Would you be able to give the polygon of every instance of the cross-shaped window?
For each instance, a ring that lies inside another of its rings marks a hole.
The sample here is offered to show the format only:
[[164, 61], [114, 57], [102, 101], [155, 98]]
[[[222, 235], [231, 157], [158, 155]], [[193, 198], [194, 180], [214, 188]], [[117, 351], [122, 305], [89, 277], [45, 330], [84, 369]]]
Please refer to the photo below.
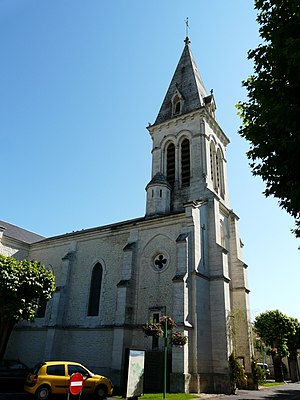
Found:
[[156, 256], [155, 259], [154, 263], [156, 267], [160, 270], [167, 264], [167, 260], [163, 254], [160, 254]]

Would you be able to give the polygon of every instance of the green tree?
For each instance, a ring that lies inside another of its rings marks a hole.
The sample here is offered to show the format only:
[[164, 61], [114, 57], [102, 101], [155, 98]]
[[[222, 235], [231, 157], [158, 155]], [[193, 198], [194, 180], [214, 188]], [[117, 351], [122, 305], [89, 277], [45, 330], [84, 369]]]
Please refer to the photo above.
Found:
[[287, 342], [289, 354], [289, 364], [291, 376], [291, 381], [296, 382], [300, 380], [300, 375], [297, 356], [298, 356], [298, 349], [300, 349], [300, 324], [298, 320], [293, 318], [291, 318], [291, 322], [294, 326], [294, 334], [292, 330], [291, 333], [288, 337], [288, 342]]
[[251, 366], [252, 376], [253, 381], [256, 388], [257, 389], [258, 389], [258, 385], [263, 383], [266, 379], [265, 373], [264, 372], [262, 368], [258, 366], [257, 361], [256, 359], [252, 358]]
[[29, 261], [27, 260], [19, 261], [12, 257], [7, 257], [0, 255], [0, 360], [2, 359], [11, 333], [16, 323], [20, 320], [34, 320], [35, 313], [38, 307], [38, 303], [39, 299], [43, 301], [49, 300], [55, 290], [55, 281], [54, 276], [51, 270], [46, 268], [35, 261]]
[[243, 124], [239, 131], [240, 135], [250, 142], [250, 148], [247, 154], [253, 174], [261, 177], [267, 186], [264, 192], [266, 197], [273, 196], [278, 199], [279, 205], [294, 217], [296, 227], [294, 231], [295, 235], [300, 237], [300, 170], [299, 166], [300, 152], [300, 27], [300, 0], [255, 0], [255, 7], [258, 11], [257, 21], [260, 25], [259, 30], [262, 42], [257, 48], [248, 52], [248, 58], [254, 62], [254, 72], [243, 84], [247, 91], [248, 101], [238, 103], [237, 107]]
[[254, 322], [254, 329], [267, 346], [270, 346], [274, 369], [275, 381], [280, 382], [284, 381], [282, 366], [282, 358], [290, 356], [289, 348], [289, 344], [293, 338], [295, 338], [297, 331], [296, 325], [293, 319], [286, 316], [278, 310], [273, 311], [267, 311], [257, 316]]

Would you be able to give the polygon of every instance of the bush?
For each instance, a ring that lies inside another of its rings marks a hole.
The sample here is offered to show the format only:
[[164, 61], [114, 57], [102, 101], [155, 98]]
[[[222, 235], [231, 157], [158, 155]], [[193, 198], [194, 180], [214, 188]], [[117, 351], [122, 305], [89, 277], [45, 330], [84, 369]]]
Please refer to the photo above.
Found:
[[247, 386], [247, 377], [245, 373], [244, 368], [233, 354], [231, 354], [229, 358], [230, 379], [232, 389], [232, 393], [235, 393], [237, 387], [238, 388], [243, 388]]
[[264, 383], [266, 378], [265, 374], [261, 367], [257, 365], [257, 361], [253, 358], [251, 364], [252, 375], [254, 384], [257, 386], [260, 384]]

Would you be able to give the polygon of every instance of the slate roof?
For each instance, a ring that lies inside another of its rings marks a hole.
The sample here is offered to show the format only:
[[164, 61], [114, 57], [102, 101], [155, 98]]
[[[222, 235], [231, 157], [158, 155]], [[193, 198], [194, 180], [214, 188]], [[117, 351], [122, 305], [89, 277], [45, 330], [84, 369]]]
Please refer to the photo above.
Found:
[[159, 172], [155, 174], [155, 175], [150, 181], [147, 186], [147, 187], [152, 184], [161, 184], [166, 185], [170, 187], [170, 185], [165, 177], [166, 176]]
[[207, 95], [207, 93], [198, 70], [189, 46], [190, 42], [187, 37], [185, 40], [185, 46], [170, 84], [163, 102], [155, 122], [153, 125], [159, 124], [172, 118], [172, 98], [177, 88], [184, 100], [181, 114], [185, 114], [204, 106], [204, 99]]
[[24, 229], [9, 223], [0, 220], [0, 229], [5, 227], [3, 235], [17, 240], [28, 244], [31, 244], [39, 241], [44, 239], [46, 238], [42, 236]]

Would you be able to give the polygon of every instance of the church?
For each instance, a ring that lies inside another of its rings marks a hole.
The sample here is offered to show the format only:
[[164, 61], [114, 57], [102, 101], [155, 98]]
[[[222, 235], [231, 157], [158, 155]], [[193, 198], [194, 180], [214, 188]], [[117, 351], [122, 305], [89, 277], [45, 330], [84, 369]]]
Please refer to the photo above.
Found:
[[229, 140], [216, 120], [216, 106], [213, 92], [207, 93], [191, 51], [190, 40], [186, 37], [183, 50], [155, 121], [147, 127], [152, 140], [152, 176], [146, 187], [146, 209], [144, 217], [47, 238], [35, 234], [4, 221], [0, 221], [0, 254], [37, 260], [54, 272], [56, 283], [56, 290], [51, 300], [39, 308], [34, 322], [19, 321], [10, 338], [5, 357], [19, 359], [31, 366], [42, 360], [69, 360], [81, 362], [93, 371], [104, 374], [111, 379], [115, 387], [122, 387], [125, 355], [126, 348], [145, 350], [145, 370], [144, 381], [145, 391], [162, 391], [162, 369], [163, 339], [145, 336], [142, 329], [147, 321], [156, 321], [162, 316], [170, 316], [176, 321], [177, 329], [189, 338], [187, 344], [181, 347], [168, 345], [167, 382], [169, 392], [203, 392], [226, 393], [230, 390], [228, 357], [233, 351], [244, 366], [247, 374], [251, 374], [251, 361], [252, 347], [250, 335], [249, 290], [247, 280], [247, 267], [242, 258], [242, 245], [238, 230], [238, 217], [230, 207], [226, 169], [226, 150]]

